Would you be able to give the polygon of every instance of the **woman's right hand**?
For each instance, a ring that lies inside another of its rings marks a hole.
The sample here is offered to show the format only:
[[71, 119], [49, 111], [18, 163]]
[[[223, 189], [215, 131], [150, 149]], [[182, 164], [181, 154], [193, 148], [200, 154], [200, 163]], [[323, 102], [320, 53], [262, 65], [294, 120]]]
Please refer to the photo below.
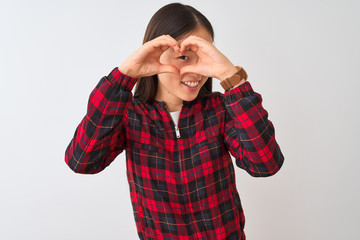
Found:
[[138, 79], [142, 77], [155, 75], [161, 73], [173, 73], [180, 74], [179, 69], [172, 65], [162, 64], [160, 62], [160, 57], [170, 46], [178, 53], [180, 49], [178, 42], [173, 38], [169, 35], [163, 35], [145, 43], [138, 49], [133, 53], [118, 67], [119, 71], [128, 76]]

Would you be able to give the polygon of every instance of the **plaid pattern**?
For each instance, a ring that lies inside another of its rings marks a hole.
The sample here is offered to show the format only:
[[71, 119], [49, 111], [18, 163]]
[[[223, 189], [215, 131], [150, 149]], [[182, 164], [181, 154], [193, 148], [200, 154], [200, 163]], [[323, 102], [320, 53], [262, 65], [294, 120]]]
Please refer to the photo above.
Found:
[[235, 185], [234, 167], [229, 152], [235, 157], [237, 166], [245, 170], [253, 177], [265, 177], [275, 174], [283, 164], [284, 158], [276, 141], [273, 124], [268, 119], [268, 113], [262, 106], [262, 99], [260, 94], [254, 92], [249, 81], [223, 94], [215, 92], [210, 97], [183, 103], [179, 121], [179, 129], [181, 137], [177, 138], [174, 124], [164, 102], [142, 103], [133, 98], [131, 91], [137, 80], [123, 74], [116, 67], [107, 77], [103, 77], [91, 93], [89, 99], [87, 113], [78, 126], [65, 154], [65, 162], [75, 173], [91, 174], [98, 173], [106, 167], [125, 149], [128, 181], [136, 226], [140, 239], [190, 239], [225, 239], [232, 240], [245, 239], [244, 229], [245, 219], [239, 195]]

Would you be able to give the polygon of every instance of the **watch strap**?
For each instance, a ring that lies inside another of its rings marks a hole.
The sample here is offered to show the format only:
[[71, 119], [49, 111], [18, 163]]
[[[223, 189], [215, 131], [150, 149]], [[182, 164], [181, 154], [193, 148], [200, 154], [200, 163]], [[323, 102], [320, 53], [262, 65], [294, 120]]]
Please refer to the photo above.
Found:
[[232, 76], [220, 82], [221, 86], [225, 89], [223, 90], [227, 90], [234, 87], [237, 84], [243, 79], [247, 80], [248, 76], [245, 70], [240, 66], [235, 66], [238, 70], [239, 71]]

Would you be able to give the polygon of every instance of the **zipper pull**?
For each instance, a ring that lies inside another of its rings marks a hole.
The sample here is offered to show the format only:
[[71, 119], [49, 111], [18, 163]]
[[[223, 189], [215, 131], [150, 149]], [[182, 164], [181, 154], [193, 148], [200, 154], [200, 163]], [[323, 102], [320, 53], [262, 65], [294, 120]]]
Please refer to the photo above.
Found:
[[176, 134], [177, 138], [180, 138], [181, 137], [180, 132], [177, 126], [176, 125], [176, 129], [174, 130], [176, 130]]

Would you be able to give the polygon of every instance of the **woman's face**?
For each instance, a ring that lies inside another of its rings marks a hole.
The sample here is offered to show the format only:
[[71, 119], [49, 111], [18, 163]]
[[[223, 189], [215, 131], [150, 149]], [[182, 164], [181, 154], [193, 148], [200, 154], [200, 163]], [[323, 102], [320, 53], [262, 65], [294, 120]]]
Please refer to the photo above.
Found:
[[[197, 96], [201, 88], [204, 84], [208, 78], [199, 74], [193, 73], [186, 73], [181, 76], [177, 74], [173, 73], [162, 73], [158, 75], [158, 87], [155, 99], [158, 101], [165, 101], [166, 103], [177, 104], [182, 103], [182, 101], [190, 101], [194, 100]], [[160, 59], [160, 63], [165, 64], [170, 64], [176, 67], [180, 70], [180, 68], [186, 65], [192, 64], [196, 64], [198, 61], [198, 57], [196, 53], [190, 50], [186, 51], [183, 55], [178, 54], [180, 53], [175, 52], [173, 48], [169, 48], [161, 55]], [[202, 26], [196, 30], [192, 32], [177, 40], [179, 45], [190, 35], [194, 35], [202, 38], [212, 43], [212, 38], [208, 31]]]

